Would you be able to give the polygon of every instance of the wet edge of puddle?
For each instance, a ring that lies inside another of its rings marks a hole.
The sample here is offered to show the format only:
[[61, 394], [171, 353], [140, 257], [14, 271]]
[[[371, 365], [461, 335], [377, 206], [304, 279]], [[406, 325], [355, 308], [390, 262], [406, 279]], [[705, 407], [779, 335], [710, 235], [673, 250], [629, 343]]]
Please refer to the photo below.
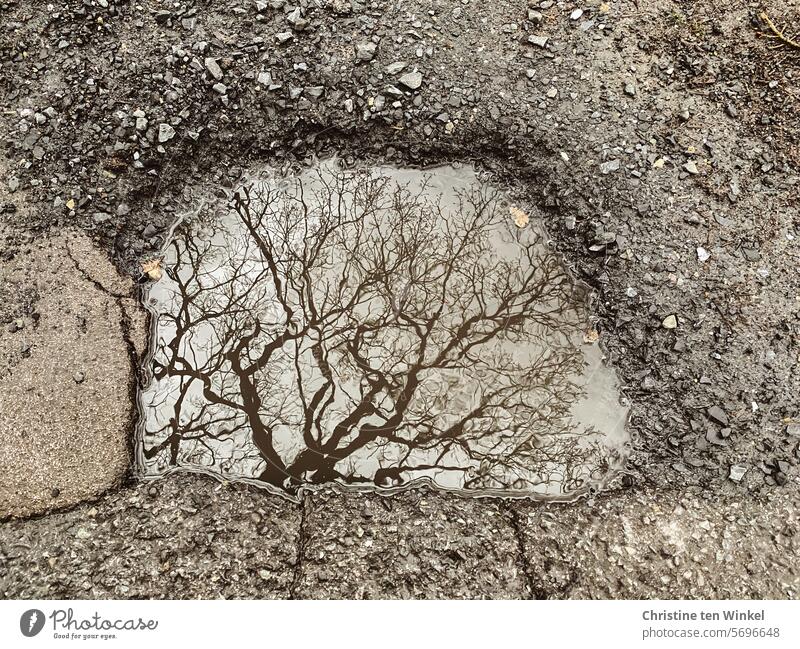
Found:
[[[148, 313], [147, 348], [139, 367], [142, 377], [136, 396], [137, 415], [134, 435], [135, 473], [138, 478], [148, 482], [156, 481], [181, 472], [203, 475], [216, 479], [222, 484], [239, 483], [247, 484], [295, 503], [301, 503], [305, 495], [328, 490], [341, 494], [360, 493], [390, 496], [416, 489], [424, 488], [465, 498], [493, 498], [539, 502], [570, 503], [602, 491], [616, 478], [625, 473], [624, 467], [634, 443], [630, 428], [631, 410], [620, 379], [601, 338], [590, 344], [600, 356], [598, 368], [607, 370], [615, 381], [616, 404], [619, 408], [624, 441], [617, 447], [618, 455], [616, 461], [610, 463], [602, 476], [565, 493], [540, 493], [529, 489], [515, 490], [507, 487], [497, 488], [455, 488], [437, 484], [428, 476], [416, 477], [396, 486], [345, 483], [336, 481], [317, 484], [303, 482], [293, 493], [253, 477], [241, 476], [228, 477], [218, 471], [190, 465], [175, 465], [153, 474], [147, 472], [144, 435], [146, 418], [143, 396], [152, 379], [151, 365], [158, 348], [158, 313], [148, 300], [153, 283], [147, 283], [140, 288], [140, 301]], [[542, 243], [559, 263], [571, 284], [575, 299], [585, 311], [584, 331], [591, 330], [593, 309], [597, 294], [588, 283], [578, 278], [562, 252], [554, 249], [544, 219], [534, 215], [531, 220], [543, 235]], [[514, 192], [507, 184], [489, 176], [471, 163], [448, 163], [422, 167], [369, 164], [364, 162], [340, 170], [350, 172], [365, 169], [393, 169], [399, 172], [434, 172], [450, 167], [473, 169], [476, 181], [497, 190], [512, 205], [524, 204], [528, 201], [514, 202]], [[329, 164], [338, 165], [336, 156], [315, 160], [312, 166], [296, 166], [282, 170], [266, 165], [249, 170], [246, 179], [253, 180], [265, 171], [279, 181], [295, 179], [313, 168]], [[165, 233], [162, 247], [147, 258], [164, 259], [179, 229], [188, 219], [195, 217], [206, 202], [202, 197], [198, 206], [178, 217]], [[227, 197], [213, 197], [209, 202], [229, 201]]]

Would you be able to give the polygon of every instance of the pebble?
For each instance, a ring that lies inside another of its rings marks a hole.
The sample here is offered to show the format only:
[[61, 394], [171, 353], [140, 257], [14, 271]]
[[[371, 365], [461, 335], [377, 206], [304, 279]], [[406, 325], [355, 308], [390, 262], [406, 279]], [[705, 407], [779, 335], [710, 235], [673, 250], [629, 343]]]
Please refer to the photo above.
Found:
[[620, 166], [620, 161], [617, 159], [612, 159], [614, 160], [607, 161], [600, 164], [600, 169], [601, 173], [605, 175], [615, 171], [619, 170]]
[[576, 8], [570, 15], [570, 19], [574, 21], [576, 21], [580, 19], [583, 15], [583, 10], [579, 8]]
[[164, 143], [170, 140], [175, 136], [175, 132], [174, 128], [170, 125], [165, 123], [160, 123], [158, 129], [158, 140], [160, 143]]
[[723, 426], [728, 426], [729, 420], [727, 414], [721, 407], [715, 405], [707, 408], [706, 412], [710, 419]]
[[528, 38], [528, 42], [541, 48], [545, 47], [548, 41], [548, 37], [535, 35], [530, 35]]
[[702, 247], [697, 247], [696, 250], [697, 257], [700, 262], [704, 262], [711, 258], [711, 253]]
[[374, 42], [367, 42], [365, 43], [360, 43], [356, 45], [356, 51], [357, 57], [360, 61], [367, 62], [371, 61], [374, 57], [376, 52], [377, 46]]
[[533, 24], [538, 25], [542, 22], [543, 18], [543, 14], [540, 12], [532, 9], [528, 9], [527, 16], [528, 20], [532, 22]]
[[695, 175], [699, 173], [696, 163], [692, 159], [683, 165], [683, 168], [689, 173]]
[[662, 322], [662, 327], [669, 330], [676, 329], [678, 325], [677, 315], [673, 314], [669, 314]]
[[257, 77], [257, 83], [263, 86], [268, 87], [273, 84], [273, 79], [271, 73], [268, 71], [260, 71]]
[[423, 76], [419, 71], [414, 71], [402, 75], [398, 80], [402, 85], [412, 90], [416, 90], [420, 88], [422, 84], [423, 80]]
[[86, 374], [82, 371], [78, 371], [73, 374], [73, 380], [74, 380], [76, 384], [82, 384], [85, 379]]
[[292, 27], [294, 30], [301, 31], [308, 25], [308, 21], [302, 17], [302, 10], [300, 6], [296, 6], [293, 10], [286, 15], [286, 20]]
[[210, 73], [213, 78], [218, 81], [223, 78], [223, 73], [220, 67], [214, 58], [207, 57], [204, 62], [206, 70]]

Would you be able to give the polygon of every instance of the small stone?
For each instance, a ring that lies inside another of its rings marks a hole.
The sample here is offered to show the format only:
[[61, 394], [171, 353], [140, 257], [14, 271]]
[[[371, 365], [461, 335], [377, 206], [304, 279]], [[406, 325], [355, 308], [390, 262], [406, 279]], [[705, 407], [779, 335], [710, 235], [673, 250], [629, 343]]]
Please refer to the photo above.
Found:
[[357, 57], [360, 61], [367, 62], [371, 61], [374, 57], [376, 52], [377, 46], [374, 42], [367, 42], [365, 43], [360, 43], [356, 45], [356, 51]]
[[695, 162], [692, 159], [683, 165], [683, 168], [689, 173], [695, 175], [699, 173], [699, 172]]
[[268, 71], [260, 71], [257, 77], [257, 83], [263, 86], [268, 87], [273, 84], [273, 79], [271, 73]]
[[601, 173], [605, 175], [615, 171], [619, 170], [620, 166], [620, 161], [617, 159], [612, 159], [614, 160], [607, 161], [600, 164], [600, 169]]
[[305, 95], [313, 99], [318, 99], [324, 94], [325, 88], [324, 86], [313, 86], [305, 88]]
[[404, 61], [397, 61], [399, 62], [394, 62], [386, 66], [386, 72], [392, 75], [396, 74], [402, 71], [408, 64]]
[[740, 464], [732, 464], [728, 477], [735, 482], [740, 482], [743, 477], [744, 479], [744, 474], [747, 473], [747, 467]]
[[535, 35], [529, 35], [528, 38], [528, 42], [541, 48], [545, 47], [548, 41], [548, 37]]
[[223, 78], [223, 73], [220, 67], [214, 58], [208, 56], [204, 62], [206, 70], [210, 73], [213, 78], [218, 81]]
[[578, 8], [573, 11], [570, 15], [570, 19], [574, 21], [578, 20], [582, 17], [584, 13], [582, 9]]
[[662, 322], [662, 327], [669, 330], [676, 329], [678, 325], [677, 315], [673, 314], [669, 314]]
[[287, 22], [291, 25], [293, 29], [300, 31], [304, 30], [308, 24], [308, 20], [302, 17], [302, 11], [300, 6], [296, 6], [291, 12], [287, 14], [286, 18]]
[[547, 93], [546, 93], [548, 98], [554, 98], [557, 96], [558, 92], [557, 88], [553, 87], [552, 87], [548, 89]]
[[706, 411], [708, 416], [715, 422], [723, 426], [728, 426], [729, 420], [727, 414], [723, 409], [716, 405], [709, 407]]
[[796, 437], [800, 437], [800, 423], [789, 423], [786, 428], [786, 433], [790, 436]]
[[284, 44], [293, 39], [293, 33], [289, 31], [284, 32], [280, 32], [276, 34], [276, 38], [279, 44]]
[[697, 257], [700, 262], [706, 262], [711, 257], [711, 253], [702, 247], [697, 247], [696, 250]]
[[421, 87], [423, 80], [423, 76], [419, 71], [414, 71], [402, 75], [398, 80], [402, 85], [411, 90], [416, 90]]
[[532, 9], [528, 9], [527, 16], [528, 20], [532, 22], [533, 24], [538, 25], [542, 22], [543, 18], [543, 14], [540, 12]]
[[227, 86], [221, 83], [217, 83], [212, 86], [213, 90], [217, 93], [221, 95], [225, 95], [227, 92]]
[[82, 371], [78, 371], [73, 374], [73, 380], [74, 380], [76, 384], [82, 384], [85, 379], [86, 374]]
[[751, 262], [755, 262], [761, 260], [761, 256], [759, 251], [752, 248], [742, 247], [742, 253], [747, 261]]
[[170, 140], [175, 136], [175, 132], [174, 128], [170, 125], [165, 123], [160, 123], [158, 129], [158, 140], [160, 143], [164, 143]]
[[627, 82], [624, 87], [624, 93], [630, 96], [635, 96], [636, 92], [636, 88], [634, 84], [631, 82]]

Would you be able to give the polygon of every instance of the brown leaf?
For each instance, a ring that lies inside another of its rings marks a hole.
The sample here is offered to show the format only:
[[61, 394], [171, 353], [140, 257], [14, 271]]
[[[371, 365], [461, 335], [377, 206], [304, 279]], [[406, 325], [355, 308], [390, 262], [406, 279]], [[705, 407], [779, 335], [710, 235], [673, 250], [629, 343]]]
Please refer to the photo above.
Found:
[[529, 220], [529, 215], [522, 210], [516, 207], [512, 206], [509, 210], [512, 217], [516, 225], [520, 228], [524, 228], [528, 224]]
[[161, 259], [153, 259], [144, 262], [141, 264], [142, 272], [150, 279], [156, 281], [160, 279], [162, 275], [161, 263]]

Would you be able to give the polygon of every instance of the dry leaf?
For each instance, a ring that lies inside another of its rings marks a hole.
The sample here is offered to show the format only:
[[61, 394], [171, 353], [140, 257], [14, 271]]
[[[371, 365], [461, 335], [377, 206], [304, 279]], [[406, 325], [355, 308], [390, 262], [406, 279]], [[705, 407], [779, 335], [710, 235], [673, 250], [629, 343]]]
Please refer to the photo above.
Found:
[[524, 228], [528, 224], [529, 220], [529, 215], [521, 209], [512, 206], [509, 211], [516, 225], [520, 228]]
[[150, 279], [156, 281], [160, 279], [162, 275], [161, 264], [161, 259], [154, 259], [142, 263], [141, 267], [143, 273]]
[[591, 329], [584, 332], [584, 336], [583, 337], [584, 343], [588, 344], [592, 344], [597, 342], [599, 338], [599, 333], [596, 329]]

